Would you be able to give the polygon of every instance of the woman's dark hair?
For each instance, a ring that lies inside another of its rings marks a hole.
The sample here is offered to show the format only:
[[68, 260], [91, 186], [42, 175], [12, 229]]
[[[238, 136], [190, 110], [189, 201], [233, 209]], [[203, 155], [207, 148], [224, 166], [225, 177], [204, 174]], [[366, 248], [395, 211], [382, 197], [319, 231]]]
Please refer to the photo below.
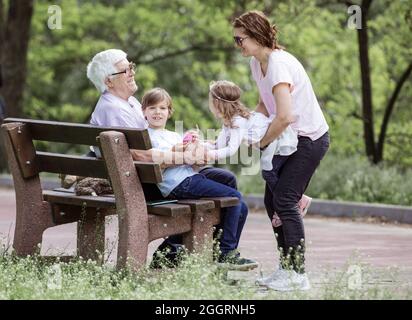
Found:
[[263, 12], [254, 10], [253, 11], [249, 11], [243, 14], [234, 20], [232, 24], [234, 28], [243, 28], [247, 36], [255, 39], [260, 45], [273, 49], [284, 49], [284, 47], [279, 45], [277, 41], [277, 36], [278, 30], [276, 25], [271, 25], [268, 19]]

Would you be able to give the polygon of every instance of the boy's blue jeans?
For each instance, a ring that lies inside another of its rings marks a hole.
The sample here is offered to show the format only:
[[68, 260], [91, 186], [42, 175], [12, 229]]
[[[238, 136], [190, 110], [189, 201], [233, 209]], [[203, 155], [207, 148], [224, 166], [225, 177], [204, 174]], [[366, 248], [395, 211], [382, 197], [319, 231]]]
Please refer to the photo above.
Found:
[[181, 183], [171, 192], [170, 197], [177, 199], [197, 199], [201, 197], [237, 197], [241, 202], [236, 206], [225, 208], [221, 215], [221, 222], [219, 226], [217, 226], [223, 230], [220, 240], [220, 250], [223, 256], [227, 254], [238, 247], [239, 241], [246, 219], [248, 213], [248, 209], [245, 203], [243, 202], [241, 194], [236, 190], [230, 187], [207, 178], [201, 174], [196, 174], [187, 178]]

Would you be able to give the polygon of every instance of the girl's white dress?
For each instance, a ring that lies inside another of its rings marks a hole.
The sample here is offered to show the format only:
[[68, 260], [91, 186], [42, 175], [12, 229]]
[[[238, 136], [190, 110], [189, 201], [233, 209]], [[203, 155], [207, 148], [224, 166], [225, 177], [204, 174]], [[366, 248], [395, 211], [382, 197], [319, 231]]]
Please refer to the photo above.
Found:
[[[249, 145], [257, 143], [263, 138], [270, 124], [275, 116], [267, 117], [263, 114], [258, 112], [251, 112], [249, 119], [244, 118], [240, 116], [235, 116], [233, 119], [233, 128], [224, 125], [216, 141], [216, 144], [211, 146], [213, 148], [208, 152], [214, 154], [215, 158], [218, 159], [229, 157], [236, 153], [242, 143]], [[260, 161], [262, 170], [272, 170], [272, 159], [274, 155], [288, 156], [296, 151], [298, 142], [297, 134], [289, 125], [282, 133], [281, 135], [265, 148], [261, 155]]]

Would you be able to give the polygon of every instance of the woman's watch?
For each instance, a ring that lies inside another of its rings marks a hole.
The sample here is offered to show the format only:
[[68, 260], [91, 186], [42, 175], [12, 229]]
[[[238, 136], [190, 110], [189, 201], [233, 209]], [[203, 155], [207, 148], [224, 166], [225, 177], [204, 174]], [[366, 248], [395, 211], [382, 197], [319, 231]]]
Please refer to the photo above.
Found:
[[259, 147], [260, 151], [264, 151], [268, 146], [267, 144], [265, 147]]

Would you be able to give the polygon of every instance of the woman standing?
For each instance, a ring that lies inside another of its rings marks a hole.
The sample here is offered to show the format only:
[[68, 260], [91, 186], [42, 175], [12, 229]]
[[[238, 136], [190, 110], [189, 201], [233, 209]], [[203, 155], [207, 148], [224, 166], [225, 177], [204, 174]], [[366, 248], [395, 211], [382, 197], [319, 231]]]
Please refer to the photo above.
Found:
[[284, 50], [277, 42], [277, 31], [276, 26], [272, 25], [264, 14], [258, 11], [249, 11], [235, 19], [233, 23], [234, 39], [244, 57], [251, 57], [250, 64], [252, 74], [258, 88], [260, 98], [256, 110], [268, 116], [276, 115], [260, 143], [261, 148], [265, 147], [282, 133], [289, 124], [295, 130], [298, 136], [298, 150], [285, 160], [276, 154], [273, 159], [273, 170], [277, 170], [279, 177], [276, 187], [271, 190], [266, 183], [264, 203], [270, 220], [276, 212], [281, 220], [281, 226], [273, 227], [280, 253], [280, 268], [267, 277], [258, 279], [257, 283], [274, 290], [287, 291], [295, 289], [306, 290], [310, 288], [310, 284], [306, 274], [304, 265], [305, 239], [303, 223], [299, 210], [298, 203], [308, 185], [310, 180], [329, 147], [329, 129], [314, 92], [309, 78], [300, 62], [292, 55]]

